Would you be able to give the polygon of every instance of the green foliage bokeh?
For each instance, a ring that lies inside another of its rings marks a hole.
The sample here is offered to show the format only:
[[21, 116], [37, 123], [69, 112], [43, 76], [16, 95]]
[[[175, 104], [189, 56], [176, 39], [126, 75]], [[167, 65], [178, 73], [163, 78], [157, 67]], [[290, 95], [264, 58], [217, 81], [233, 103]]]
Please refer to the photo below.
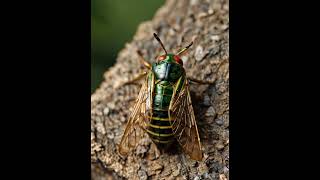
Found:
[[125, 42], [130, 41], [140, 22], [148, 20], [151, 20], [154, 14], [159, 7], [164, 4], [164, 0], [92, 0], [91, 3], [91, 92], [93, 92], [99, 85], [103, 79], [103, 72], [107, 70], [108, 67], [112, 66], [116, 59], [118, 51], [124, 47]]

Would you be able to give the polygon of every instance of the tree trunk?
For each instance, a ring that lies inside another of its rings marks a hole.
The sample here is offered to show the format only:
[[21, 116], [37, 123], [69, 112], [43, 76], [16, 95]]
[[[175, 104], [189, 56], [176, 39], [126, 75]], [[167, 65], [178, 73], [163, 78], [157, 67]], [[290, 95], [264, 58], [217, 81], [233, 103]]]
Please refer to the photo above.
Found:
[[[229, 59], [229, 15], [229, 3], [225, 0], [186, 0], [182, 1], [168, 0], [164, 6], [159, 9], [152, 21], [141, 23], [133, 39], [119, 54], [115, 65], [105, 72], [104, 81], [91, 97], [91, 147], [92, 179], [219, 179], [223, 180], [229, 178]], [[145, 58], [151, 62], [155, 62], [155, 57], [164, 52], [153, 36], [154, 31], [158, 34], [169, 52], [174, 52], [194, 41], [193, 45], [183, 57], [184, 65], [188, 76], [197, 79], [216, 82], [212, 85], [194, 83], [190, 85], [191, 96], [197, 122], [204, 155], [203, 161], [199, 162], [189, 159], [178, 147], [175, 154], [164, 153], [157, 158], [151, 150], [151, 140], [146, 136], [139, 142], [139, 146], [126, 157], [119, 156], [118, 145], [120, 141], [131, 110], [139, 91], [140, 85], [122, 85], [146, 69], [140, 64], [136, 50], [141, 50]]]

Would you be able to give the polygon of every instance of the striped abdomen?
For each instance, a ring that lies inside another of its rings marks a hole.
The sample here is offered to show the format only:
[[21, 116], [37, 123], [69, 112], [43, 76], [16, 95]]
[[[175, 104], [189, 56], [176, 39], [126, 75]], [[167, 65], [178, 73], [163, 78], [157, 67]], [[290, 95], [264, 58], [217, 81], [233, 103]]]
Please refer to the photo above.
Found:
[[173, 87], [172, 86], [169, 82], [165, 81], [161, 81], [155, 84], [153, 103], [153, 111], [152, 116], [150, 119], [150, 123], [147, 128], [147, 132], [153, 141], [160, 148], [164, 148], [169, 146], [170, 144], [174, 139], [173, 133], [172, 130], [172, 125], [171, 127], [172, 122], [169, 118], [169, 116], [168, 111], [173, 91]]

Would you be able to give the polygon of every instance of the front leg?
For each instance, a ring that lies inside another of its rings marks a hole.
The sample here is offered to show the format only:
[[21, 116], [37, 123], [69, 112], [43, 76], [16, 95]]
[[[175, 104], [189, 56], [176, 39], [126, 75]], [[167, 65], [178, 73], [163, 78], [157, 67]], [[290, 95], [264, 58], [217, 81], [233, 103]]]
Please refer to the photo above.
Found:
[[[131, 81], [130, 79], [127, 83], [126, 81], [124, 84], [121, 85], [127, 85], [131, 84], [138, 85], [140, 84], [135, 82], [138, 81], [143, 78], [149, 73], [147, 72], [143, 72], [141, 73], [136, 77], [134, 77]], [[142, 52], [139, 50], [137, 50], [137, 55], [138, 53], [140, 63], [144, 65], [144, 67], [148, 68], [150, 70], [152, 67], [150, 63], [144, 59]]]
[[137, 50], [137, 53], [139, 57], [140, 63], [144, 65], [146, 68], [151, 69], [151, 64], [147, 61], [145, 60], [141, 51], [139, 50]]
[[131, 80], [128, 81], [123, 84], [123, 85], [136, 84], [138, 84], [135, 82], [145, 77], [148, 73], [149, 72], [143, 72], [141, 73], [137, 76]]

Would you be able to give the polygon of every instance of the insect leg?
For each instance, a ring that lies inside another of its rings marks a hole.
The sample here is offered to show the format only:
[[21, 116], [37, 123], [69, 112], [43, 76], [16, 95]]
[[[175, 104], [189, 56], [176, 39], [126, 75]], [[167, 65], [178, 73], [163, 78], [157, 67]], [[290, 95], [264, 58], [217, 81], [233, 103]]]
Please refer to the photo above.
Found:
[[131, 80], [128, 81], [123, 84], [123, 85], [136, 84], [138, 84], [135, 82], [143, 78], [147, 75], [147, 72], [142, 72], [144, 73], [141, 73], [136, 77]]
[[139, 59], [142, 65], [143, 64], [146, 68], [151, 69], [151, 65], [148, 61], [147, 62], [143, 56], [142, 52], [139, 50], [137, 50], [137, 54], [139, 55]]

